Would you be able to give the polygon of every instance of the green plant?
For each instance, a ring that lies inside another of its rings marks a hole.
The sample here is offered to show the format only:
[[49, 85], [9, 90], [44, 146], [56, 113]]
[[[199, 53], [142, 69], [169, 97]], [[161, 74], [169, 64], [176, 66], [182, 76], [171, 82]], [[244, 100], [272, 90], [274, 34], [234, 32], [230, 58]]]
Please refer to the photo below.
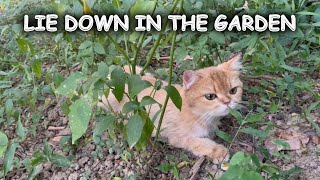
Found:
[[[236, 134], [243, 133], [256, 139], [255, 148], [266, 157], [272, 156], [265, 151], [262, 144], [274, 125], [263, 120], [266, 115], [275, 113], [285, 106], [290, 106], [307, 103], [309, 108], [305, 111], [305, 117], [315, 130], [320, 133], [318, 125], [310, 119], [310, 113], [318, 107], [319, 93], [313, 88], [318, 79], [312, 78], [320, 69], [319, 3], [302, 0], [286, 1], [269, 0], [259, 1], [249, 1], [247, 10], [239, 11], [245, 1], [168, 0], [150, 1], [100, 1], [96, 0], [80, 1], [5, 0], [0, 2], [0, 115], [0, 157], [4, 159], [3, 170], [0, 177], [6, 177], [11, 170], [19, 167], [22, 162], [33, 159], [25, 165], [32, 178], [39, 173], [39, 163], [47, 162], [69, 164], [73, 159], [63, 162], [59, 160], [65, 157], [52, 151], [45, 142], [42, 146], [48, 150], [34, 152], [32, 157], [21, 159], [16, 153], [29, 136], [33, 138], [49, 123], [44, 115], [53, 104], [61, 102], [61, 109], [68, 118], [71, 131], [71, 137], [62, 138], [60, 143], [65, 153], [74, 147], [81, 146], [82, 137], [87, 135], [91, 124], [95, 123], [92, 135], [86, 141], [92, 140], [99, 146], [93, 154], [97, 158], [101, 158], [98, 150], [107, 147], [112, 149], [112, 143], [119, 140], [115, 134], [122, 133], [127, 146], [126, 153], [133, 149], [145, 149], [150, 141], [152, 131], [157, 131], [158, 137], [160, 127], [154, 127], [152, 122], [158, 116], [163, 118], [167, 103], [161, 105], [153, 99], [155, 90], [165, 89], [167, 93], [166, 102], [170, 99], [181, 109], [181, 98], [172, 84], [181, 82], [180, 75], [187, 69], [198, 69], [218, 64], [227, 59], [231, 53], [245, 49], [244, 64], [246, 71], [242, 79], [246, 82], [245, 90], [247, 101], [243, 102], [252, 112], [245, 117], [236, 111], [231, 111], [240, 126]], [[284, 13], [297, 15], [298, 27], [295, 32], [272, 33], [238, 32], [217, 32], [212, 30], [212, 23], [209, 23], [208, 32], [172, 32], [168, 21], [164, 22], [163, 32], [116, 32], [100, 33], [92, 31], [87, 33], [81, 32], [68, 33], [61, 30], [55, 33], [23, 33], [21, 23], [22, 15], [50, 12], [55, 12], [61, 16], [67, 13], [78, 15], [85, 13], [103, 14], [108, 13], [133, 15], [142, 12], [153, 14], [204, 13], [214, 16], [223, 12], [228, 15]], [[233, 161], [231, 170], [240, 164], [244, 164], [240, 172], [245, 176], [255, 176], [265, 170], [263, 165], [269, 166], [261, 161], [259, 167], [254, 154], [250, 155], [237, 153]], [[112, 111], [106, 112], [95, 106], [102, 95], [108, 96], [111, 90], [118, 100], [125, 97], [130, 100], [119, 113]], [[164, 87], [160, 80], [154, 85], [142, 80], [141, 75], [148, 71], [153, 72], [160, 79], [169, 81], [169, 85]], [[138, 101], [137, 94], [147, 87], [152, 87], [154, 92]], [[269, 177], [281, 179], [285, 173], [272, 166]], [[217, 131], [217, 136], [232, 144], [235, 138], [225, 132]], [[160, 110], [155, 117], [149, 117], [147, 105], [160, 106]], [[315, 102], [309, 106], [307, 98], [299, 102], [297, 95], [308, 93]], [[178, 178], [176, 165], [171, 165], [164, 169], [175, 172]], [[136, 65], [143, 67], [141, 74], [137, 74]], [[104, 132], [109, 134], [110, 140], [102, 139]], [[126, 73], [122, 68], [127, 65], [131, 73]], [[267, 125], [266, 131], [262, 131], [257, 127]], [[129, 152], [122, 156], [129, 159]], [[249, 160], [255, 161], [257, 164], [252, 164]], [[234, 174], [230, 170], [225, 174]], [[128, 92], [123, 91], [128, 85]]]

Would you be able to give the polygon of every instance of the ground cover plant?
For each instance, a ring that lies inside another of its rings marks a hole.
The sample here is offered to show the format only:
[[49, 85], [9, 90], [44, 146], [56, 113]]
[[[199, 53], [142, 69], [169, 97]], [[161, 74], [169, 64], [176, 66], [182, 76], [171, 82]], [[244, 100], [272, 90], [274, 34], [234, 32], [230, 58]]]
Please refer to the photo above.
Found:
[[[0, 138], [0, 177], [4, 179], [133, 179], [217, 179], [316, 179], [320, 174], [319, 164], [320, 140], [319, 92], [320, 86], [320, 2], [299, 0], [287, 1], [270, 0], [256, 1], [189, 0], [127, 1], [115, 0], [111, 1], [89, 0], [76, 1], [18, 0], [2, 0], [0, 4]], [[163, 118], [167, 102], [172, 100], [177, 108], [181, 108], [181, 97], [172, 84], [181, 82], [181, 74], [188, 69], [199, 69], [219, 64], [238, 52], [244, 52], [243, 62], [245, 69], [242, 76], [244, 83], [244, 92], [242, 105], [239, 109], [230, 111], [231, 115], [223, 120], [221, 129], [216, 132], [217, 139], [228, 147], [232, 155], [228, 171], [223, 172], [218, 165], [202, 158], [198, 158], [185, 151], [168, 146], [159, 136], [159, 127], [154, 127], [152, 122], [156, 117], [149, 118], [147, 105], [162, 107], [156, 116]], [[209, 28], [208, 32], [177, 32], [170, 30], [170, 22], [163, 22], [165, 28], [160, 32], [146, 32], [122, 31], [114, 32], [78, 31], [70, 33], [60, 31], [53, 33], [24, 33], [22, 27], [23, 14], [43, 14], [54, 12], [60, 15], [67, 14], [127, 14], [131, 16], [139, 13], [158, 14], [195, 14], [203, 12], [212, 16], [222, 13], [228, 15], [284, 13], [296, 15], [298, 24], [295, 32], [217, 32]], [[119, 101], [126, 96], [131, 101], [124, 105], [121, 114], [112, 110], [106, 111], [96, 105], [102, 95], [108, 96], [111, 91]], [[152, 87], [156, 91], [163, 89], [168, 93], [164, 104], [160, 104], [153, 99], [153, 95], [146, 96], [139, 102], [136, 96], [146, 87]], [[140, 78], [145, 72], [154, 74], [159, 80], [154, 86]], [[130, 73], [126, 73], [123, 69], [127, 64], [130, 68]], [[136, 73], [136, 65], [143, 68], [141, 73]], [[157, 131], [157, 137], [150, 137], [153, 130]], [[168, 85], [164, 86], [160, 80], [168, 81]], [[127, 84], [129, 92], [124, 92]]]

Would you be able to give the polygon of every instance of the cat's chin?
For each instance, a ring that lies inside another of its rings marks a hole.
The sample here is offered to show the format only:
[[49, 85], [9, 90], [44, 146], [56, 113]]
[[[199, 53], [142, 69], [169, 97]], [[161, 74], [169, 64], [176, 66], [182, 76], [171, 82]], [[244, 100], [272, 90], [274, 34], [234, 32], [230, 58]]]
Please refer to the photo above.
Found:
[[224, 116], [228, 115], [229, 113], [229, 109], [227, 108], [224, 110], [223, 110], [218, 113], [217, 112], [217, 116], [223, 117]]
[[233, 109], [235, 108], [237, 104], [233, 102], [231, 102], [229, 106], [223, 105], [219, 108], [216, 114], [216, 115], [221, 117], [226, 116], [229, 114], [229, 108]]

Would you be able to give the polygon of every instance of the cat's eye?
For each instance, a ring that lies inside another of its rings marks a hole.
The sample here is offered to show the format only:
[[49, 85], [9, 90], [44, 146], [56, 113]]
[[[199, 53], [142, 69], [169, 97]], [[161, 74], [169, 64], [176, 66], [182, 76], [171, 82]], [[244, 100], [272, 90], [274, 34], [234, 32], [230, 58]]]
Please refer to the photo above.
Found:
[[215, 94], [211, 93], [207, 94], [205, 94], [206, 99], [210, 100], [214, 100], [217, 96]]
[[229, 92], [231, 94], [236, 94], [237, 90], [237, 87], [232, 88]]

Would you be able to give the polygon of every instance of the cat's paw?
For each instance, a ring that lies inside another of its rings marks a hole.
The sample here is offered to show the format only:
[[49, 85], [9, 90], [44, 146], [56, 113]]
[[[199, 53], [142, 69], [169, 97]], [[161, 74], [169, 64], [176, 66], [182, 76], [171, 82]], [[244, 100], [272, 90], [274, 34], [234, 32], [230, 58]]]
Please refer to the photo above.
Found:
[[228, 161], [230, 156], [228, 150], [228, 149], [221, 145], [216, 145], [212, 150], [210, 154], [208, 154], [208, 157], [212, 160], [214, 164], [218, 164], [222, 162], [226, 162]]

